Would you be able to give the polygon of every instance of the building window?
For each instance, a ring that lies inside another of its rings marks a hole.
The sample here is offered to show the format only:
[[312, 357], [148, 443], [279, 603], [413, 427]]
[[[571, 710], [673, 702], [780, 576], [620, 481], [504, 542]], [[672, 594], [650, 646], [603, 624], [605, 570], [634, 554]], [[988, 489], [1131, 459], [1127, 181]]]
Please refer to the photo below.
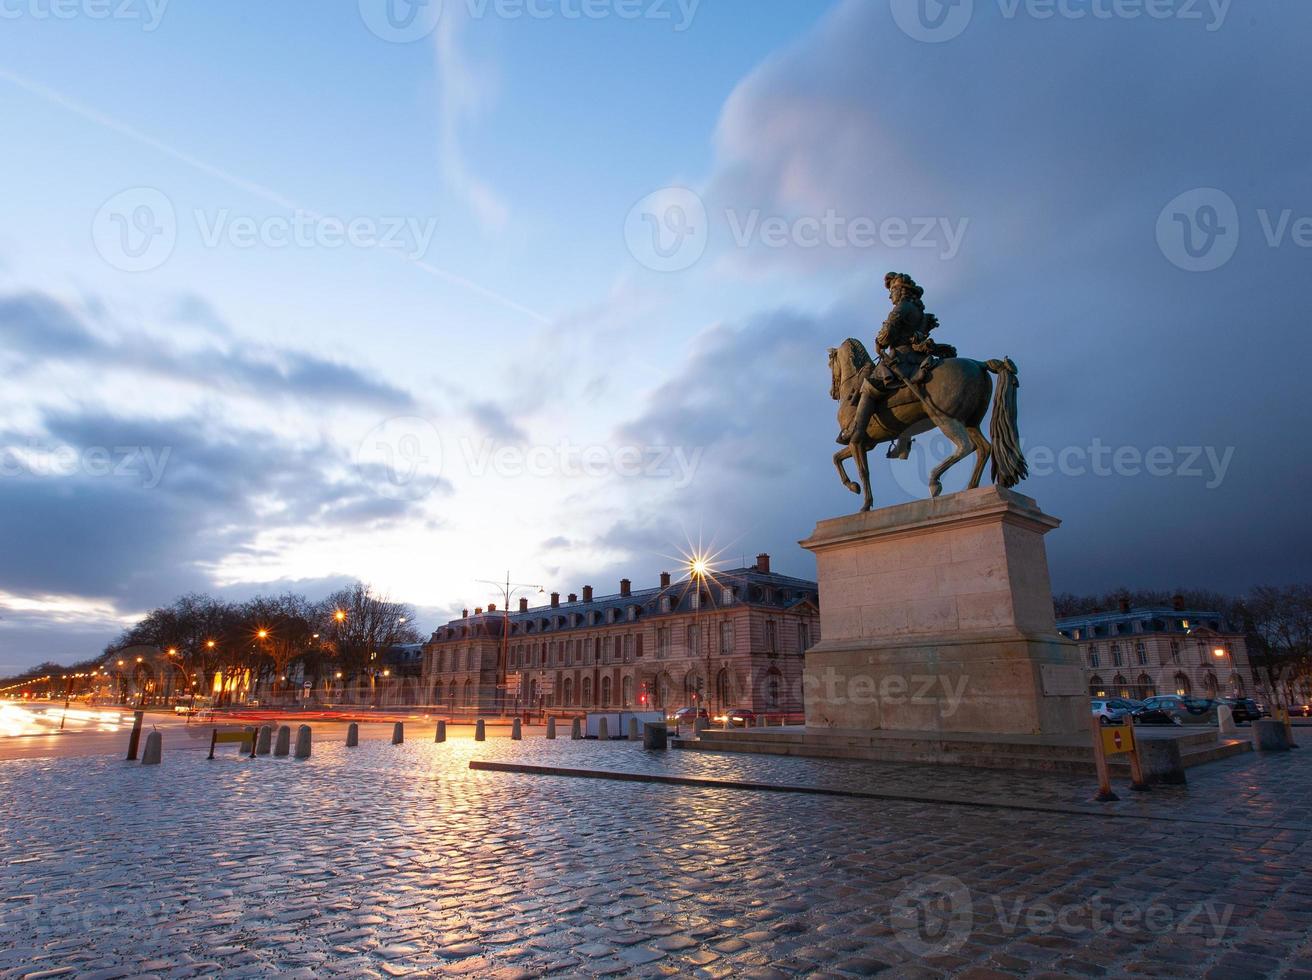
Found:
[[625, 662], [632, 662], [634, 650], [633, 646], [634, 639], [632, 634], [624, 635], [623, 642], [623, 651]]
[[634, 682], [632, 676], [625, 676], [622, 681], [621, 687], [622, 695], [622, 704], [626, 707], [632, 705], [634, 696]]
[[612, 679], [608, 673], [601, 678], [601, 702], [603, 707], [609, 707], [612, 702]]
[[1089, 667], [1095, 669], [1100, 666], [1100, 658], [1098, 646], [1095, 644], [1088, 647], [1088, 659]]
[[1114, 667], [1119, 667], [1123, 666], [1123, 656], [1119, 644], [1114, 643], [1110, 645], [1110, 650]]
[[672, 606], [672, 598], [668, 596], [661, 597], [660, 608], [662, 613], [667, 613], [671, 612]]
[[642, 632], [636, 635], [635, 646], [635, 657], [640, 660], [644, 654], [644, 641]]
[[772, 654], [778, 654], [778, 648], [776, 623], [772, 620], [766, 620], [765, 625], [765, 644], [766, 652]]
[[780, 698], [782, 682], [782, 677], [777, 669], [771, 668], [767, 675], [765, 692], [766, 698], [766, 707], [772, 709], [778, 709], [780, 705]]
[[1178, 672], [1174, 677], [1175, 689], [1175, 694], [1182, 696], [1189, 696], [1191, 692], [1191, 686], [1188, 677], [1182, 672]]
[[725, 620], [720, 625], [720, 654], [725, 655], [733, 654], [734, 640], [733, 624], [731, 620]]
[[1100, 677], [1096, 675], [1090, 679], [1090, 696], [1099, 698], [1107, 696], [1104, 687], [1104, 683]]
[[696, 625], [689, 625], [686, 629], [686, 649], [690, 655], [696, 655], [698, 651], [697, 648]]
[[803, 655], [810, 645], [808, 624], [804, 622], [799, 622], [797, 627], [798, 649], [798, 654]]
[[1141, 699], [1156, 696], [1156, 689], [1150, 677], [1145, 673], [1141, 673], [1137, 679], [1138, 692], [1137, 697]]
[[670, 630], [667, 626], [657, 629], [657, 649], [656, 654], [658, 658], [663, 658], [669, 656], [670, 642]]
[[734, 596], [732, 587], [725, 586], [727, 587], [722, 588], [722, 605], [729, 605], [733, 603]]
[[1172, 640], [1169, 647], [1170, 651], [1170, 658], [1173, 665], [1180, 665], [1180, 647], [1178, 641]]
[[1145, 642], [1139, 641], [1135, 645], [1136, 658], [1137, 664], [1141, 666], [1147, 665], [1148, 661]]

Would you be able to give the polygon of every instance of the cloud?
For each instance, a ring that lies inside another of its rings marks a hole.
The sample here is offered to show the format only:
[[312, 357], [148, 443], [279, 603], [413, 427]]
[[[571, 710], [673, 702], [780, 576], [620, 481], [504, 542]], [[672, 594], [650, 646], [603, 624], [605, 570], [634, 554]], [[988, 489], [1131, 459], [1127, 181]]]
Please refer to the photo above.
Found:
[[524, 430], [512, 421], [501, 407], [490, 401], [472, 401], [468, 407], [468, 413], [481, 430], [490, 437], [506, 442], [519, 443], [525, 442], [528, 437]]
[[509, 206], [492, 186], [476, 174], [467, 161], [462, 136], [462, 129], [467, 120], [475, 118], [487, 107], [495, 87], [495, 77], [488, 67], [474, 63], [463, 44], [463, 35], [471, 20], [463, 4], [449, 4], [444, 11], [434, 37], [439, 88], [440, 138], [442, 176], [450, 191], [468, 204], [484, 227], [491, 231], [501, 231], [510, 218]]
[[111, 369], [173, 382], [185, 382], [211, 391], [251, 393], [263, 398], [293, 398], [327, 402], [363, 404], [401, 411], [413, 408], [414, 400], [408, 393], [372, 378], [355, 368], [299, 351], [268, 346], [243, 350], [236, 341], [206, 343], [184, 347], [144, 332], [116, 325], [96, 331], [73, 310], [46, 294], [29, 292], [0, 296], [0, 346], [21, 359], [25, 369], [29, 371], [51, 362], [74, 364], [99, 372]]
[[[1312, 28], [1312, 7], [1229, 21], [1215, 33], [1192, 21], [1032, 19], [1003, 17], [995, 4], [977, 4], [969, 31], [950, 45], [918, 44], [896, 28], [886, 4], [853, 1], [839, 5], [813, 32], [751, 73], [727, 99], [715, 134], [716, 166], [701, 186], [714, 224], [730, 209], [782, 217], [944, 218], [970, 221], [966, 239], [954, 257], [915, 247], [736, 247], [721, 228], [712, 256], [722, 288], [739, 278], [791, 285], [809, 304], [739, 316], [706, 328], [688, 357], [620, 434], [706, 448], [696, 483], [686, 492], [654, 487], [629, 505], [657, 515], [700, 515], [702, 524], [745, 539], [803, 537], [813, 521], [856, 509], [830, 464], [834, 424], [823, 351], [851, 334], [869, 342], [889, 306], [878, 285], [889, 269], [915, 274], [942, 323], [940, 339], [979, 359], [1011, 354], [1021, 368], [1021, 430], [1031, 449], [1167, 448], [1182, 471], [1194, 446], [1235, 455], [1220, 485], [1179, 472], [1164, 476], [1056, 472], [1020, 487], [1067, 523], [1048, 539], [1055, 583], [1075, 590], [1169, 581], [1238, 589], [1264, 579], [1308, 578], [1312, 534], [1294, 490], [1306, 484], [1300, 421], [1288, 400], [1300, 387], [1303, 358], [1259, 355], [1260, 372], [1236, 371], [1251, 350], [1301, 352], [1312, 288], [1302, 251], [1266, 241], [1260, 211], [1312, 214], [1312, 200], [1294, 162], [1312, 150], [1312, 111], [1275, 95], [1307, 84], [1297, 40]], [[1205, 276], [1183, 272], [1159, 248], [1154, 231], [1164, 207], [1184, 189], [1220, 187], [1237, 202], [1243, 234], [1233, 261]], [[923, 461], [891, 464], [874, 459], [877, 505], [923, 495]], [[624, 517], [598, 540], [637, 553], [651, 538]], [[817, 314], [811, 297], [831, 283], [833, 308]], [[1256, 60], [1272, 69], [1258, 84], [1247, 67]]]

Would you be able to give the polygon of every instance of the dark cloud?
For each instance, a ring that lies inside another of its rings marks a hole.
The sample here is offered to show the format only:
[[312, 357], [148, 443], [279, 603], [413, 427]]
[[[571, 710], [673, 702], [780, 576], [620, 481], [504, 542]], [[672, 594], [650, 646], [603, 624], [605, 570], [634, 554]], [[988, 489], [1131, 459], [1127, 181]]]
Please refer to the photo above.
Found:
[[237, 344], [209, 344], [199, 348], [174, 347], [144, 333], [118, 328], [94, 330], [68, 307], [41, 293], [27, 293], [0, 297], [0, 346], [25, 359], [28, 368], [47, 360], [81, 364], [98, 371], [115, 368], [227, 392], [238, 391], [255, 394], [262, 398], [301, 398], [324, 402], [347, 402], [403, 411], [414, 407], [411, 395], [377, 380], [352, 367], [295, 350], [274, 348], [244, 349]]
[[[1299, 48], [1312, 25], [1312, 6], [1236, 5], [1216, 32], [1196, 21], [1062, 19], [1003, 18], [996, 4], [978, 2], [970, 29], [950, 44], [918, 44], [897, 29], [885, 3], [848, 2], [807, 38], [747, 78], [727, 102], [717, 135], [718, 166], [705, 194], [714, 223], [729, 208], [763, 215], [969, 220], [957, 254], [914, 248], [734, 248], [721, 227], [706, 261], [731, 278], [791, 274], [811, 283], [834, 282], [847, 311], [814, 316], [784, 310], [714, 329], [623, 435], [706, 448], [696, 484], [647, 505], [666, 515], [698, 514], [720, 534], [787, 547], [817, 520], [856, 509], [831, 467], [835, 406], [827, 399], [824, 349], [853, 334], [869, 342], [888, 307], [878, 288], [885, 270], [910, 271], [927, 289], [926, 302], [942, 320], [941, 339], [980, 359], [1011, 354], [1021, 366], [1021, 428], [1028, 445], [1077, 463], [1021, 486], [1067, 523], [1048, 538], [1055, 584], [1069, 590], [1186, 584], [1240, 590], [1258, 581], [1312, 578], [1312, 532], [1302, 501], [1309, 478], [1300, 396], [1309, 345], [1304, 324], [1312, 298], [1307, 252], [1289, 240], [1272, 248], [1261, 215], [1312, 216], [1312, 200], [1301, 165], [1312, 148], [1312, 107], [1285, 94], [1306, 88], [1310, 69]], [[1157, 220], [1173, 197], [1195, 187], [1219, 187], [1236, 202], [1241, 233], [1235, 257], [1215, 272], [1191, 274], [1175, 266], [1157, 242]], [[895, 503], [924, 493], [924, 463], [890, 463], [875, 461], [877, 503]], [[1117, 474], [1104, 452], [1142, 461]], [[1154, 450], [1168, 461], [1152, 476], [1142, 462]], [[632, 534], [625, 522], [602, 540]]]

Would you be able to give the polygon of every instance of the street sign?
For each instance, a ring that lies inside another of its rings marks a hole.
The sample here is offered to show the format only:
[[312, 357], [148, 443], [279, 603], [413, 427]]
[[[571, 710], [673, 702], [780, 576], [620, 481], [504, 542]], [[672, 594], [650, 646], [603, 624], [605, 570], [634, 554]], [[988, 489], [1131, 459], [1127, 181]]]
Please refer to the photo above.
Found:
[[1134, 732], [1132, 726], [1106, 726], [1101, 731], [1103, 749], [1106, 756], [1131, 752], [1135, 749]]
[[513, 696], [517, 696], [521, 693], [522, 679], [521, 673], [511, 673], [506, 675], [506, 684], [505, 686], [507, 694]]

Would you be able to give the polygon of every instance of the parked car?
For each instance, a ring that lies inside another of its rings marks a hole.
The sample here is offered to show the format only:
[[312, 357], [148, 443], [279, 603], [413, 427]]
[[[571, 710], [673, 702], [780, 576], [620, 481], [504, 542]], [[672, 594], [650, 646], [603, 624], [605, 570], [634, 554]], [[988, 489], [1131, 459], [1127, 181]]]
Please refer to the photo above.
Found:
[[1312, 717], [1312, 703], [1306, 702], [1296, 702], [1290, 706], [1289, 712], [1291, 716], [1298, 717]]
[[1233, 718], [1236, 723], [1259, 720], [1263, 715], [1260, 706], [1252, 698], [1230, 697], [1217, 698], [1219, 703], [1227, 705], [1231, 708]]
[[1099, 718], [1101, 724], [1108, 724], [1119, 723], [1131, 716], [1137, 705], [1127, 699], [1117, 698], [1110, 699], [1091, 699], [1091, 705], [1092, 713]]
[[717, 717], [717, 721], [732, 727], [750, 727], [754, 725], [756, 720], [756, 713], [749, 709], [740, 708], [738, 709], [731, 709], [721, 716]]
[[1135, 724], [1144, 725], [1164, 725], [1179, 724], [1176, 718], [1163, 708], [1142, 704], [1133, 711], [1133, 720]]
[[1190, 719], [1196, 719], [1214, 709], [1218, 703], [1210, 699], [1189, 697], [1178, 695], [1160, 695], [1145, 699], [1144, 707], [1160, 710], [1168, 714], [1174, 723], [1181, 724]]
[[710, 717], [708, 711], [704, 708], [697, 708], [688, 706], [676, 710], [667, 716], [668, 721], [677, 725], [694, 725], [697, 718], [709, 721]]

